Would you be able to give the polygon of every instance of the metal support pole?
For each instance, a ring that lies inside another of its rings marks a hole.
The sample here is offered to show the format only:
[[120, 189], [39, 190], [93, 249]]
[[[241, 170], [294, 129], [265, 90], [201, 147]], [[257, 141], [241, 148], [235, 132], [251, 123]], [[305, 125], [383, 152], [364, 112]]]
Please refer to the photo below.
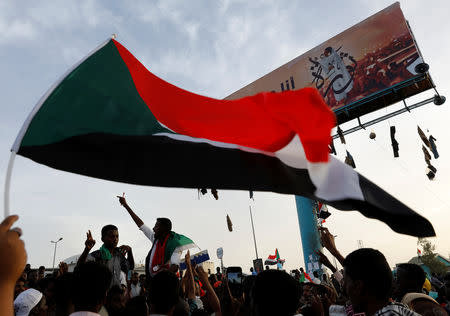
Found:
[[320, 240], [319, 233], [317, 228], [318, 224], [317, 215], [314, 209], [314, 201], [305, 197], [295, 196], [296, 203], [302, 244], [304, 261], [305, 265], [305, 270], [308, 274], [312, 275], [314, 271], [318, 271], [320, 276], [321, 272], [320, 266], [318, 263], [318, 256], [315, 252], [319, 250], [322, 251], [322, 246]]
[[251, 220], [252, 228], [254, 243], [255, 251], [256, 255], [256, 259], [260, 258], [258, 257], [257, 246], [255, 235], [254, 225], [253, 220], [251, 206], [249, 206]]
[[[360, 124], [343, 132], [343, 136], [357, 131], [385, 120], [394, 117], [407, 111], [409, 111], [409, 112], [413, 109], [420, 107], [429, 103], [434, 102], [435, 98], [436, 97], [434, 97], [422, 101], [417, 103], [400, 109], [388, 114], [368, 122], [361, 124], [359, 120], [358, 120]], [[336, 134], [331, 137], [334, 139], [336, 139], [340, 136]]]

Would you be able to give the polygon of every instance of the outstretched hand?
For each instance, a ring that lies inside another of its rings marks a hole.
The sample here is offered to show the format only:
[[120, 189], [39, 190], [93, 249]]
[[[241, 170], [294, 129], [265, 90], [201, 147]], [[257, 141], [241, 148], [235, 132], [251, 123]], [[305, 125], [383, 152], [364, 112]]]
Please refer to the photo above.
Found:
[[68, 267], [67, 263], [63, 262], [60, 262], [59, 266], [59, 270], [58, 272], [59, 276], [60, 276], [68, 272]]
[[87, 234], [86, 232], [87, 238], [85, 242], [85, 247], [89, 250], [91, 250], [95, 244], [96, 242], [93, 238], [90, 230], [88, 230]]
[[118, 200], [119, 198], [119, 203], [123, 206], [125, 207], [128, 206], [128, 205], [125, 198], [125, 194], [124, 192], [122, 196], [117, 196]]
[[201, 281], [204, 282], [208, 280], [208, 274], [204, 271], [203, 267], [199, 265], [200, 266], [197, 266], [195, 270], [196, 270], [198, 276]]
[[321, 242], [323, 246], [327, 249], [333, 254], [337, 249], [335, 244], [335, 240], [333, 235], [329, 232], [328, 228], [324, 227], [318, 227], [321, 237]]
[[188, 250], [185, 256], [185, 259], [186, 267], [191, 267], [191, 262], [190, 251]]

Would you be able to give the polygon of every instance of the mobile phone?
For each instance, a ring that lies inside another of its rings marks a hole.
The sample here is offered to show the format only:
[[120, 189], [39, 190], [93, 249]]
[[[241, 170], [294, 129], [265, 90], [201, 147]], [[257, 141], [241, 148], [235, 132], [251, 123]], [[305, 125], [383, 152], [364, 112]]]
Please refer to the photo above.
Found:
[[242, 268], [240, 267], [228, 267], [226, 271], [227, 278], [229, 283], [232, 284], [242, 284], [243, 279], [242, 274]]

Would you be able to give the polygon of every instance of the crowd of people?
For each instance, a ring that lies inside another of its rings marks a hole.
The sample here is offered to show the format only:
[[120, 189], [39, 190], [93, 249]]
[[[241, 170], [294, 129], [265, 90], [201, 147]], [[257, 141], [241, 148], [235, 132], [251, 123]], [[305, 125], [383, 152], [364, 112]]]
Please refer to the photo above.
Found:
[[[225, 270], [217, 269], [217, 274], [205, 270], [191, 261], [190, 252], [185, 255], [185, 269], [180, 270], [180, 254], [176, 249], [176, 235], [171, 230], [171, 220], [159, 217], [153, 229], [149, 229], [130, 207], [123, 195], [118, 199], [139, 228], [153, 243], [146, 260], [145, 275], [134, 272], [134, 261], [131, 246], [117, 247], [119, 239], [118, 228], [112, 224], [102, 228], [102, 244], [99, 250], [90, 252], [96, 243], [91, 233], [87, 233], [84, 250], [73, 272], [69, 272], [67, 264], [61, 263], [57, 271], [45, 275], [45, 266], [34, 270], [26, 262], [27, 258], [20, 228], [11, 228], [18, 217], [10, 216], [0, 224], [0, 251], [5, 254], [0, 262], [0, 315], [11, 316], [39, 315], [74, 316], [108, 315], [112, 316], [183, 315], [265, 316], [272, 315], [323, 315], [327, 316], [340, 315], [450, 315], [450, 273], [442, 276], [436, 275], [429, 279], [421, 267], [414, 264], [402, 264], [398, 266], [394, 275], [381, 251], [369, 248], [358, 249], [344, 257], [336, 247], [333, 235], [325, 228], [319, 228], [323, 247], [342, 265], [343, 269], [339, 271], [321, 251], [317, 253], [324, 270], [309, 275], [302, 268], [288, 272], [280, 270], [270, 269], [259, 272], [252, 270], [250, 274], [231, 279]], [[428, 295], [431, 290], [438, 293], [436, 300]], [[326, 271], [325, 266], [331, 273], [331, 277]]]

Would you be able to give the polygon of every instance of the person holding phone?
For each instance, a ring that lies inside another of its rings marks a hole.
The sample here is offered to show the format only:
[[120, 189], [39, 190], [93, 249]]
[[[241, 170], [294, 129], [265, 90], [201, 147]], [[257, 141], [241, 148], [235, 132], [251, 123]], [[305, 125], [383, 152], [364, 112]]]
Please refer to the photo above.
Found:
[[117, 247], [119, 239], [118, 227], [111, 225], [107, 225], [102, 228], [101, 233], [103, 244], [100, 249], [89, 253], [95, 244], [96, 243], [93, 238], [90, 229], [87, 233], [87, 237], [85, 243], [85, 249], [78, 259], [77, 266], [87, 261], [93, 261], [98, 262], [106, 266], [112, 273], [111, 287], [115, 285], [121, 286], [121, 277], [122, 272], [126, 275], [128, 275], [128, 271], [134, 269], [134, 259], [131, 247], [126, 245], [124, 245]]

